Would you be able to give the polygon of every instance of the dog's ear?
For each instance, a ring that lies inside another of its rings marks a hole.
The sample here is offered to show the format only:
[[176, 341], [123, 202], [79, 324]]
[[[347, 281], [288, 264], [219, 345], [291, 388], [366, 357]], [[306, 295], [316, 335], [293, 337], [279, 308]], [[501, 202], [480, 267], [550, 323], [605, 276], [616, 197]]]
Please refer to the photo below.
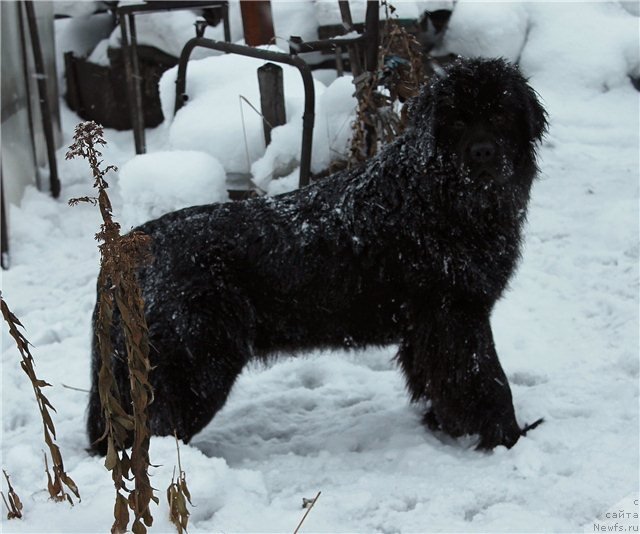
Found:
[[522, 102], [524, 102], [526, 107], [525, 112], [527, 116], [527, 120], [529, 127], [529, 138], [539, 143], [548, 128], [547, 114], [540, 102], [538, 95], [532, 87], [527, 83], [523, 84], [525, 93], [522, 97]]
[[435, 150], [435, 118], [434, 113], [435, 107], [434, 102], [436, 97], [435, 91], [430, 83], [422, 87], [418, 95], [409, 101], [407, 105], [406, 111], [409, 129], [414, 130], [418, 135], [419, 142], [422, 144], [422, 151], [431, 156]]
[[414, 127], [423, 119], [430, 116], [432, 112], [432, 102], [433, 98], [432, 91], [430, 84], [427, 84], [422, 86], [417, 96], [413, 97], [407, 104], [407, 112], [408, 122], [410, 126]]

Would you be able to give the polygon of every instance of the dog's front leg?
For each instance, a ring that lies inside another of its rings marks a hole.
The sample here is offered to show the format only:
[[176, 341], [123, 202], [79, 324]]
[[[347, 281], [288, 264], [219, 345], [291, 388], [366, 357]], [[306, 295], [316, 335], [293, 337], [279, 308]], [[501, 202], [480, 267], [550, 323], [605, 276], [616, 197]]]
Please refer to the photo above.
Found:
[[498, 445], [513, 446], [523, 433], [516, 422], [509, 384], [496, 354], [489, 319], [491, 305], [477, 304], [462, 300], [452, 302], [447, 298], [423, 307], [413, 313], [398, 355], [413, 401], [430, 400], [431, 406], [425, 417], [425, 421], [431, 428], [438, 428], [455, 437], [467, 434], [480, 434], [479, 448], [490, 449]]

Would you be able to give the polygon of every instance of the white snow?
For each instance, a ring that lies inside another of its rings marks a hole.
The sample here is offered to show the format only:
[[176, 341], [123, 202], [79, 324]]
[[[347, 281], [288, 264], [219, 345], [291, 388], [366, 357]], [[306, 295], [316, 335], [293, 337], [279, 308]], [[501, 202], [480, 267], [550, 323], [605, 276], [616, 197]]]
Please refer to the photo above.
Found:
[[123, 203], [122, 216], [124, 228], [135, 226], [173, 210], [195, 205], [227, 201], [228, 197], [224, 168], [216, 159], [206, 153], [186, 150], [160, 151], [149, 154], [138, 155], [129, 161], [120, 169], [118, 182]]
[[[394, 347], [352, 352], [315, 352], [303, 358], [283, 358], [267, 368], [253, 365], [240, 376], [225, 407], [191, 445], [181, 445], [181, 458], [193, 499], [189, 532], [292, 532], [302, 516], [301, 501], [323, 491], [301, 532], [594, 532], [637, 528], [639, 468], [638, 380], [639, 376], [638, 211], [640, 160], [639, 93], [633, 89], [627, 75], [639, 72], [638, 21], [629, 3], [522, 3], [478, 4], [457, 1], [445, 48], [462, 53], [517, 57], [550, 113], [550, 132], [540, 151], [541, 176], [533, 190], [523, 261], [506, 297], [497, 305], [492, 322], [499, 355], [511, 384], [519, 422], [546, 421], [510, 450], [476, 453], [470, 439], [455, 441], [423, 429], [419, 410], [408, 403], [401, 374], [393, 362]], [[3, 326], [2, 335], [1, 461], [25, 507], [23, 520], [1, 520], [1, 532], [107, 532], [112, 522], [113, 484], [100, 459], [87, 455], [84, 428], [86, 393], [63, 387], [89, 388], [90, 319], [94, 303], [98, 256], [94, 235], [100, 225], [96, 207], [67, 207], [68, 198], [92, 194], [90, 173], [84, 162], [66, 161], [58, 151], [63, 190], [59, 201], [30, 188], [10, 213], [12, 269], [2, 273], [2, 294], [24, 325], [40, 376], [54, 385], [44, 391], [58, 411], [53, 416], [66, 468], [81, 489], [82, 501], [73, 507], [48, 501], [42, 456], [42, 432], [31, 387], [19, 364], [19, 355]], [[220, 56], [192, 62], [187, 86], [191, 99], [175, 118], [147, 133], [148, 156], [134, 157], [131, 132], [106, 131], [105, 162], [122, 168], [109, 176], [115, 217], [138, 219], [187, 204], [221, 199], [221, 171], [254, 172], [271, 193], [295, 187], [298, 170], [289, 168], [299, 155], [302, 101], [297, 72], [284, 68], [288, 123], [273, 131], [274, 144], [265, 153], [259, 116], [243, 107], [248, 143], [245, 149], [238, 94], [257, 104], [255, 61], [233, 56]], [[353, 102], [347, 76], [318, 91], [314, 162], [320, 168], [333, 150], [344, 150]], [[173, 438], [151, 439], [152, 482], [160, 498], [151, 532], [175, 532], [168, 520], [164, 493], [177, 460]], [[272, 1], [278, 24], [293, 25], [295, 9]], [[62, 105], [65, 146], [79, 118]], [[163, 104], [172, 108], [172, 79], [162, 79]], [[272, 170], [288, 175], [271, 181]]]
[[[189, 95], [188, 105], [182, 108], [172, 122], [169, 131], [170, 147], [182, 149], [195, 148], [209, 153], [221, 161], [227, 172], [248, 172], [252, 163], [262, 156], [265, 150], [262, 118], [253, 108], [260, 111], [260, 99], [256, 69], [265, 63], [261, 60], [228, 54], [191, 62], [187, 70], [186, 88]], [[301, 121], [304, 97], [302, 80], [297, 68], [282, 64], [287, 120]], [[173, 112], [177, 66], [163, 74], [160, 84], [164, 117], [171, 117]], [[315, 91], [319, 96], [325, 87], [319, 82], [315, 82]]]
[[[353, 121], [357, 104], [354, 94], [355, 89], [350, 76], [344, 76], [334, 80], [328, 88], [323, 88], [320, 97], [316, 99], [315, 119], [311, 171], [317, 173], [327, 169], [332, 161], [339, 160], [346, 156], [351, 135], [351, 125]], [[301, 113], [284, 125], [273, 130], [271, 141], [263, 156], [252, 164], [251, 168], [254, 184], [274, 195], [274, 191], [283, 192], [297, 187], [297, 177], [299, 177], [299, 170], [292, 175], [296, 177], [288, 187], [281, 183], [282, 179], [273, 181], [274, 177], [281, 176], [299, 165], [302, 130]]]

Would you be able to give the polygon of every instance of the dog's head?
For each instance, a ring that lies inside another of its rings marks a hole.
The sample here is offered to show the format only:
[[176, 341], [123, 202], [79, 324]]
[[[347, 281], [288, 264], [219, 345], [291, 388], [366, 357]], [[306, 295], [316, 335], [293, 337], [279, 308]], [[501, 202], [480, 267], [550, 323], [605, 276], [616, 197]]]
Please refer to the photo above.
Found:
[[410, 104], [409, 113], [412, 127], [417, 135], [427, 142], [425, 148], [431, 157], [448, 165], [453, 165], [461, 175], [478, 182], [487, 181], [505, 183], [516, 173], [521, 165], [535, 166], [535, 148], [546, 130], [546, 114], [535, 93], [516, 67], [501, 59], [477, 60], [459, 60], [436, 74], [432, 80]]

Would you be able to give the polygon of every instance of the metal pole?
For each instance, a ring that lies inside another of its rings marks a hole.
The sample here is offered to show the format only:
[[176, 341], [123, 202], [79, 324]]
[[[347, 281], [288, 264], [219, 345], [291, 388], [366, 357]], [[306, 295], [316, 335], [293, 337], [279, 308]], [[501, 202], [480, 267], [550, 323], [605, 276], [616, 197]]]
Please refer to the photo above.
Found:
[[130, 48], [128, 39], [127, 24], [127, 15], [120, 13], [121, 42], [121, 47], [125, 70], [125, 74], [131, 125], [133, 130], [136, 154], [143, 154], [142, 145], [138, 134], [135, 101], [136, 97], [134, 85], [130, 52]]
[[231, 35], [229, 17], [229, 5], [227, 1], [221, 6], [222, 12], [223, 23], [224, 37], [225, 42], [231, 42]]
[[39, 99], [43, 125], [50, 176], [50, 190], [53, 197], [57, 198], [60, 193], [61, 186], [58, 175], [55, 151], [56, 151], [52, 121], [52, 114], [47, 89], [47, 77], [44, 66], [44, 62], [35, 14], [35, 9], [31, 0], [24, 1], [31, 40], [35, 66]]
[[146, 149], [144, 111], [141, 89], [142, 80], [139, 69], [139, 61], [137, 49], [137, 36], [135, 22], [135, 15], [132, 13], [128, 15], [131, 40], [130, 49], [130, 55], [132, 62], [132, 75], [135, 103], [135, 112], [133, 117], [136, 121], [135, 125], [132, 125], [137, 133], [140, 151], [136, 154], [146, 153]]

